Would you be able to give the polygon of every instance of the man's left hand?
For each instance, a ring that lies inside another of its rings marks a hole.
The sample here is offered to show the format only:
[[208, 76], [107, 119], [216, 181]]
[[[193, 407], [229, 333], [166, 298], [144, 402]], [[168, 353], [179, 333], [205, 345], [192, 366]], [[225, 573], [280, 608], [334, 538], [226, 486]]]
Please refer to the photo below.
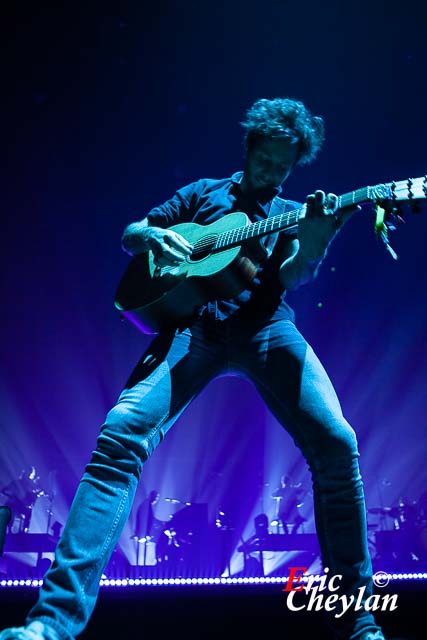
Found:
[[338, 197], [334, 194], [330, 192], [327, 196], [322, 190], [318, 190], [313, 194], [308, 195], [306, 199], [305, 211], [305, 215], [299, 219], [298, 227], [299, 253], [308, 261], [321, 261], [325, 255], [328, 247], [338, 231], [354, 212], [361, 209], [357, 206], [347, 207], [341, 210], [340, 215], [336, 214], [338, 207]]

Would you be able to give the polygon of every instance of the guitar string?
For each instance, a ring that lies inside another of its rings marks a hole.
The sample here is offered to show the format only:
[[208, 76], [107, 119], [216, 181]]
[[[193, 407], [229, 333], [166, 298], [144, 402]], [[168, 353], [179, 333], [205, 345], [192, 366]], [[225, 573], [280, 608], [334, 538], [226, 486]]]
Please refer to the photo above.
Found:
[[[223, 232], [218, 235], [209, 235], [199, 240], [195, 246], [195, 254], [206, 252], [207, 249], [222, 249], [233, 244], [238, 244], [243, 241], [254, 237], [258, 237], [263, 234], [265, 235], [275, 231], [274, 227], [276, 223], [278, 228], [276, 231], [283, 230], [291, 227], [290, 223], [292, 218], [296, 217], [296, 222], [303, 208], [299, 208], [268, 219], [256, 222]], [[381, 184], [374, 187], [363, 187], [338, 197], [338, 208], [342, 208], [345, 206], [372, 199], [372, 195], [382, 189], [390, 187], [390, 184]], [[396, 196], [401, 191], [408, 191], [408, 182], [402, 181], [394, 185], [394, 195]], [[421, 178], [413, 179], [410, 189], [416, 190], [424, 179]]]
[[[256, 237], [262, 234], [267, 234], [275, 231], [274, 225], [277, 223], [278, 228], [276, 231], [285, 230], [281, 228], [284, 222], [284, 228], [290, 228], [289, 224], [292, 218], [296, 217], [297, 221], [302, 208], [299, 208], [279, 215], [271, 218], [223, 232], [219, 235], [213, 248], [221, 249], [231, 244], [235, 244], [252, 237]], [[370, 187], [364, 187], [353, 192], [338, 197], [340, 207], [349, 200], [348, 204], [354, 203], [355, 199], [361, 197], [366, 197], [369, 193]], [[197, 247], [205, 247], [202, 239], [197, 245]], [[213, 243], [210, 237], [206, 243], [207, 247]]]
[[[256, 237], [264, 233], [264, 235], [274, 231], [274, 224], [278, 223], [279, 230], [289, 229], [298, 226], [299, 214], [303, 208], [299, 208], [271, 218], [223, 232], [218, 235], [210, 235], [196, 242], [194, 254], [203, 253], [209, 248], [223, 248], [231, 244], [237, 244], [251, 237]], [[338, 197], [338, 209], [359, 202], [373, 200], [382, 195], [380, 190], [385, 189], [390, 190], [390, 186], [393, 185], [393, 192], [387, 196], [401, 200], [400, 192], [409, 193], [409, 198], [414, 200], [426, 197], [425, 189], [426, 177], [422, 178], [415, 178], [410, 181], [400, 181], [396, 183], [379, 184], [374, 187], [367, 186]], [[296, 217], [296, 224], [289, 224], [291, 218]], [[166, 266], [163, 271], [169, 271], [174, 267]], [[421, 188], [422, 192], [418, 196], [416, 192]], [[282, 228], [285, 218], [286, 222]], [[248, 234], [252, 230], [251, 236]], [[219, 244], [218, 240], [223, 240]], [[242, 237], [238, 238], [240, 233]]]
[[[233, 244], [238, 244], [243, 241], [254, 237], [258, 237], [262, 234], [267, 234], [275, 231], [274, 227], [277, 223], [278, 230], [285, 230], [281, 227], [290, 228], [290, 224], [292, 217], [298, 220], [302, 207], [279, 215], [271, 218], [223, 232], [216, 236], [211, 235], [201, 239], [196, 244], [196, 249], [195, 253], [203, 253], [210, 247], [217, 249], [222, 249]], [[365, 199], [369, 194], [370, 187], [364, 187], [355, 191], [339, 196], [338, 201], [340, 206], [351, 204], [360, 198]]]

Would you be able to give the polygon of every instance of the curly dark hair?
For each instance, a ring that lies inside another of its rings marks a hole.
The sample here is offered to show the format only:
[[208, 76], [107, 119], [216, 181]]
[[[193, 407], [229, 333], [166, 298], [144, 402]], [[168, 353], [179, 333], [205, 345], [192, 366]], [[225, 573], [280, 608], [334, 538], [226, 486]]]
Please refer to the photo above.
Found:
[[316, 156], [321, 147], [324, 140], [324, 121], [322, 117], [313, 115], [302, 102], [289, 98], [276, 98], [274, 99], [258, 99], [246, 112], [246, 119], [240, 123], [245, 130], [244, 142], [246, 151], [250, 151], [257, 141], [263, 138], [286, 138], [299, 143], [299, 153], [296, 165], [309, 164]]

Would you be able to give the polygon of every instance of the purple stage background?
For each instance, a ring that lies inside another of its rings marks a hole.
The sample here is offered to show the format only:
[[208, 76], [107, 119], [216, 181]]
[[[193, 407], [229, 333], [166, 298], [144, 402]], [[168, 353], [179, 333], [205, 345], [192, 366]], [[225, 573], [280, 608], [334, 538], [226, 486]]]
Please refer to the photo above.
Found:
[[[95, 443], [99, 427], [149, 340], [120, 318], [113, 307], [115, 288], [129, 258], [120, 249], [121, 232], [128, 222], [142, 218], [151, 207], [171, 196], [176, 188], [200, 177], [223, 177], [243, 167], [242, 131], [238, 124], [248, 106], [259, 97], [296, 96], [326, 119], [327, 140], [317, 162], [296, 171], [286, 184], [285, 196], [299, 201], [318, 188], [340, 194], [370, 184], [422, 176], [426, 173], [426, 92], [425, 5], [411, 0], [405, 3], [381, 2], [290, 4], [277, 1], [240, 3], [221, 0], [214, 3], [165, 1], [147, 10], [137, 2], [120, 3], [110, 12], [100, 3], [33, 6], [4, 17], [2, 28], [7, 55], [3, 74], [2, 133], [7, 160], [2, 197], [1, 431], [0, 488], [31, 464], [36, 467], [45, 496], [37, 498], [30, 530], [44, 533], [49, 523], [65, 521], [72, 496]], [[425, 206], [420, 215], [407, 214], [407, 222], [390, 239], [400, 259], [394, 262], [374, 236], [372, 211], [365, 209], [351, 220], [335, 241], [316, 282], [288, 296], [299, 326], [324, 363], [339, 393], [345, 414], [358, 433], [369, 510], [396, 507], [400, 498], [417, 510], [415, 533], [427, 550], [426, 462], [427, 286], [425, 255], [427, 224]], [[273, 520], [276, 501], [271, 496], [284, 472], [306, 489], [302, 511], [305, 532], [314, 532], [309, 473], [299, 451], [264, 406], [249, 381], [231, 377], [214, 380], [186, 412], [145, 467], [137, 504], [154, 488], [161, 494], [156, 516], [165, 521], [186, 502], [207, 504], [210, 523], [222, 509], [229, 520], [232, 550], [253, 533], [253, 517], [264, 512]], [[134, 564], [133, 512], [119, 545], [130, 563]], [[369, 511], [370, 532], [394, 528], [394, 518]], [[231, 572], [242, 571], [242, 553], [232, 553]], [[271, 555], [268, 571], [284, 560]]]

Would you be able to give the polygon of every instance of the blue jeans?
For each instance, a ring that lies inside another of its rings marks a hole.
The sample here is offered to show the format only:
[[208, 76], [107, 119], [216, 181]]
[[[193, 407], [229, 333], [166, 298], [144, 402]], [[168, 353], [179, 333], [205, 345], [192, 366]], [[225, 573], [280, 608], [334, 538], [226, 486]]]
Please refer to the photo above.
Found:
[[[316, 526], [324, 566], [329, 567], [329, 575], [341, 574], [343, 593], [356, 593], [359, 587], [366, 586], [366, 597], [372, 592], [371, 564], [367, 546], [366, 517], [362, 480], [359, 472], [357, 443], [354, 431], [344, 419], [336, 394], [324, 369], [313, 351], [290, 320], [268, 322], [237, 322], [234, 317], [220, 321], [208, 312], [182, 333], [156, 336], [133, 372], [115, 407], [108, 413], [97, 442], [97, 447], [79, 485], [52, 565], [45, 577], [38, 601], [29, 614], [27, 622], [38, 619], [53, 627], [63, 639], [71, 639], [85, 628], [95, 605], [101, 576], [117, 542], [130, 511], [143, 464], [186, 407], [215, 375], [238, 371], [252, 380], [267, 405], [279, 422], [286, 428], [306, 459], [312, 474]], [[354, 640], [364, 631], [378, 629], [371, 614], [363, 609], [338, 619], [336, 626], [338, 637]]]

